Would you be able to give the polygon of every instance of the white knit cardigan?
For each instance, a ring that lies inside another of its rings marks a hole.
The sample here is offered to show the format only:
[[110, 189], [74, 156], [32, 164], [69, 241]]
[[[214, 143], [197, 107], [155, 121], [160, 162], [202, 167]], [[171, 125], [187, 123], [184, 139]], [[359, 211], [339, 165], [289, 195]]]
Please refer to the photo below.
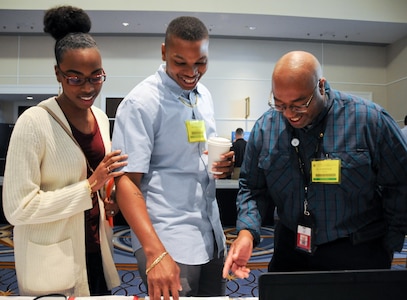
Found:
[[[13, 130], [9, 145], [3, 184], [3, 205], [6, 218], [14, 227], [14, 248], [16, 271], [20, 295], [38, 295], [57, 292], [77, 296], [88, 296], [89, 292], [86, 269], [85, 246], [84, 211], [92, 208], [92, 202], [87, 181], [87, 166], [83, 152], [45, 109], [35, 106], [25, 111], [18, 119]], [[100, 214], [100, 238], [104, 273], [109, 289], [119, 285], [120, 281], [113, 259], [111, 240], [112, 232], [105, 217], [103, 201], [99, 198]], [[106, 151], [110, 152], [109, 122], [107, 117], [99, 108], [91, 107], [98, 123]], [[62, 111], [54, 97], [40, 102], [47, 106], [70, 128]]]

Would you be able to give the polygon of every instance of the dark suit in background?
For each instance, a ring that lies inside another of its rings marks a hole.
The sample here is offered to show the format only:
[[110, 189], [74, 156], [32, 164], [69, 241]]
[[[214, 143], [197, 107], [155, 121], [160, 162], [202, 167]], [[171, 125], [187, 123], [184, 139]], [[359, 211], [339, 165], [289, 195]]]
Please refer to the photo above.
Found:
[[244, 133], [243, 129], [242, 128], [238, 128], [235, 133], [236, 139], [233, 143], [231, 149], [235, 152], [235, 156], [234, 169], [231, 179], [238, 179], [240, 174], [240, 168], [242, 164], [246, 146], [247, 142], [243, 137]]

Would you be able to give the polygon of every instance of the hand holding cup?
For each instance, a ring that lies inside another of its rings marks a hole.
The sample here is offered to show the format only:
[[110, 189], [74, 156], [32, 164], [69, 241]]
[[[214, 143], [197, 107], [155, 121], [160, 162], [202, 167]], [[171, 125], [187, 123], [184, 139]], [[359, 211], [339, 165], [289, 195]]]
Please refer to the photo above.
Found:
[[232, 145], [231, 141], [228, 139], [220, 137], [212, 137], [208, 139], [208, 167], [209, 171], [213, 174], [221, 174], [224, 172], [216, 172], [212, 171], [212, 167], [214, 162], [219, 161], [221, 161], [221, 155], [225, 154], [229, 152]]

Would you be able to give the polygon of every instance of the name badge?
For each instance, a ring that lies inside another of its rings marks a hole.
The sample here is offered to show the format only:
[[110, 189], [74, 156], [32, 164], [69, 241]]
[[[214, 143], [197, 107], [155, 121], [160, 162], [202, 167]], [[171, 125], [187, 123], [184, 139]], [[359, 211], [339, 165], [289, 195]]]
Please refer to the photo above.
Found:
[[296, 237], [296, 250], [302, 252], [312, 255], [316, 250], [317, 246], [315, 244], [315, 238], [314, 240], [315, 232], [315, 221], [313, 215], [307, 210], [306, 205], [306, 200], [304, 203], [305, 207], [304, 208], [304, 214], [299, 217], [297, 228]]
[[300, 250], [304, 251], [308, 253], [312, 253], [312, 228], [305, 226], [301, 225], [297, 225], [297, 239], [296, 246], [298, 250]]
[[206, 135], [205, 122], [202, 120], [188, 120], [186, 121], [185, 122], [187, 131], [188, 141], [191, 143], [201, 142], [205, 142], [206, 140]]
[[315, 183], [323, 183], [338, 184], [340, 183], [341, 163], [341, 159], [314, 159], [311, 163], [311, 181]]

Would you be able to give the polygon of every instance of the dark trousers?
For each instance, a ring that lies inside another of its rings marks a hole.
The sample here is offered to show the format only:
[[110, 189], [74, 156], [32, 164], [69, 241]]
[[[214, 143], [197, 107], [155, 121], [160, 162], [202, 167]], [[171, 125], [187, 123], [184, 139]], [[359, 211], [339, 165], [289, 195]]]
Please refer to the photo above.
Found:
[[86, 256], [88, 282], [91, 296], [111, 295], [111, 291], [107, 287], [103, 269], [102, 261], [101, 252], [97, 252], [95, 253], [87, 253]]
[[343, 238], [318, 246], [315, 252], [311, 255], [296, 249], [296, 233], [286, 227], [278, 221], [275, 231], [275, 238], [274, 253], [268, 267], [268, 272], [313, 271], [373, 269], [389, 269], [391, 266], [392, 259], [383, 246], [382, 238], [378, 238], [362, 243], [354, 245], [350, 238]]
[[[226, 280], [222, 278], [222, 271], [224, 263], [224, 257], [222, 257], [213, 259], [207, 263], [202, 265], [188, 265], [177, 263], [180, 269], [180, 279], [182, 287], [182, 291], [179, 292], [179, 296], [188, 297], [210, 297], [225, 296], [226, 290]], [[148, 291], [147, 278], [145, 274], [146, 266], [146, 258], [143, 249], [141, 248], [135, 251], [135, 255], [138, 263], [139, 272], [144, 284]], [[215, 254], [217, 251], [216, 246], [215, 248]]]

